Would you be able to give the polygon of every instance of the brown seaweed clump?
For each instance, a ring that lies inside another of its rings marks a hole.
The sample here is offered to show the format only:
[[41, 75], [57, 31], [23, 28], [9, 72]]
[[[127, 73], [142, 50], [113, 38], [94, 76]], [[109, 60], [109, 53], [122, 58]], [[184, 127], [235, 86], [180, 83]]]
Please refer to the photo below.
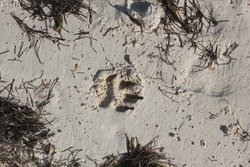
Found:
[[138, 143], [138, 139], [135, 137], [133, 137], [129, 140], [127, 136], [127, 152], [121, 154], [117, 156], [112, 155], [108, 155], [104, 163], [99, 166], [102, 167], [172, 167], [176, 167], [176, 165], [172, 164], [170, 161], [163, 152], [162, 153], [163, 148], [156, 148], [154, 147], [156, 142], [157, 137], [152, 140], [147, 144], [143, 146], [142, 145]]
[[[33, 28], [37, 25], [29, 26], [21, 19], [13, 13], [11, 15], [15, 20], [19, 26], [24, 32], [28, 34], [29, 40], [36, 37], [46, 38], [54, 42], [62, 41], [66, 40], [62, 37], [61, 32], [63, 30], [70, 32], [64, 28], [67, 23], [66, 17], [70, 15], [74, 16], [83, 22], [89, 17], [90, 23], [92, 19], [92, 13], [96, 13], [89, 7], [89, 2], [85, 4], [84, 0], [19, 0], [19, 5], [20, 3], [21, 8], [29, 13], [32, 20], [35, 20], [46, 25], [41, 29], [37, 29]], [[51, 34], [50, 28], [52, 27], [48, 24], [53, 20], [54, 22], [54, 30], [59, 33], [60, 37], [57, 37]], [[88, 16], [86, 15], [88, 11]]]
[[11, 167], [13, 166], [17, 167], [22, 166], [28, 164], [33, 164], [34, 167], [36, 162], [38, 164], [38, 158], [34, 156], [37, 149], [38, 143], [41, 143], [50, 136], [49, 130], [45, 128], [46, 122], [39, 110], [34, 110], [25, 105], [22, 105], [18, 102], [12, 98], [0, 97], [0, 166], [6, 166]]
[[45, 123], [42, 119], [42, 114], [24, 105], [21, 105], [16, 102], [15, 103], [13, 99], [8, 98], [0, 97], [0, 142], [1, 144], [8, 143], [12, 143], [14, 144], [19, 142], [22, 137], [36, 134], [45, 128]]
[[74, 15], [81, 20], [83, 20], [88, 16], [85, 16], [83, 12], [80, 10], [85, 9], [90, 10], [88, 4], [84, 3], [83, 0], [38, 0], [40, 1], [32, 0], [19, 0], [19, 2], [22, 8], [32, 14], [30, 15], [34, 17], [39, 17], [40, 20], [45, 20], [49, 18], [53, 18], [56, 22], [60, 20], [64, 17], [69, 14], [73, 14]]

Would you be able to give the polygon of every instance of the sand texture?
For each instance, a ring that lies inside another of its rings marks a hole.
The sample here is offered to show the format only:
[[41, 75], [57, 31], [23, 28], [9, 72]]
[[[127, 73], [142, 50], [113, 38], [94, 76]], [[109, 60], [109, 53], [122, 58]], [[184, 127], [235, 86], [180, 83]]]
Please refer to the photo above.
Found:
[[[200, 62], [199, 57], [189, 43], [180, 48], [178, 38], [170, 37], [174, 45], [170, 50], [167, 61], [165, 53], [160, 47], [166, 45], [165, 40], [167, 36], [159, 19], [163, 12], [155, 6], [160, 5], [151, 0], [146, 1], [157, 5], [148, 7], [143, 11], [145, 15], [141, 16], [136, 15], [137, 9], [127, 9], [127, 0], [110, 0], [111, 5], [104, 0], [90, 0], [90, 5], [94, 12], [90, 21], [87, 11], [84, 23], [72, 15], [67, 17], [66, 31], [62, 29], [61, 34], [66, 40], [62, 42], [65, 46], [56, 44], [42, 37], [33, 48], [28, 48], [33, 41], [20, 29], [9, 13], [14, 12], [17, 16], [39, 29], [44, 26], [44, 22], [37, 22], [31, 19], [28, 13], [22, 10], [17, 0], [0, 0], [0, 52], [7, 52], [0, 55], [0, 90], [13, 81], [14, 93], [24, 102], [32, 103], [30, 97], [33, 97], [33, 102], [46, 99], [48, 93], [54, 80], [58, 78], [58, 82], [54, 86], [52, 92], [53, 96], [45, 107], [46, 111], [52, 114], [47, 116], [49, 120], [53, 120], [49, 127], [55, 134], [51, 139], [57, 150], [56, 157], [63, 150], [71, 147], [83, 150], [78, 154], [84, 167], [96, 166], [89, 158], [100, 164], [104, 162], [102, 158], [110, 154], [126, 152], [125, 135], [135, 136], [144, 144], [148, 143], [151, 139], [159, 135], [157, 146], [164, 147], [164, 151], [174, 164], [181, 167], [250, 167], [250, 137], [247, 141], [242, 137], [247, 131], [250, 135], [250, 19], [250, 0], [199, 0], [202, 10], [206, 11], [205, 5], [210, 9], [219, 22], [217, 26], [211, 26], [208, 32], [202, 32], [198, 40], [201, 44], [209, 46], [210, 42], [216, 46], [220, 58], [202, 71], [197, 65], [210, 62]], [[238, 45], [227, 57], [222, 55], [234, 42]], [[24, 90], [23, 83], [30, 81], [36, 89], [29, 89], [30, 93]], [[128, 11], [140, 22], [142, 26], [138, 26], [128, 15]], [[90, 33], [82, 36], [76, 34], [81, 31]], [[60, 38], [58, 33], [52, 29], [52, 34]], [[3, 91], [0, 96], [5, 96], [9, 92]], [[46, 84], [51, 86], [41, 86], [42, 81]], [[160, 11], [149, 11], [156, 9]]]

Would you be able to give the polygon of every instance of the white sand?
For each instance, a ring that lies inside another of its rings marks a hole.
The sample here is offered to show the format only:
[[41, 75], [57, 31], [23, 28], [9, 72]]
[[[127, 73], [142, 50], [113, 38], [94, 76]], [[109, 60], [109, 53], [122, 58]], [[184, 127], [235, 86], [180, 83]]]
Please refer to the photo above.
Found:
[[[22, 12], [15, 1], [1, 0], [0, 5], [0, 52], [9, 50], [8, 53], [0, 55], [0, 69], [1, 79], [8, 83], [0, 83], [3, 86], [15, 79], [14, 85], [18, 87], [23, 81], [28, 81], [40, 76], [43, 70], [42, 80], [52, 80], [58, 77], [59, 81], [53, 91], [54, 96], [46, 107], [47, 111], [51, 113], [50, 119], [56, 118], [51, 127], [55, 132], [60, 129], [52, 140], [58, 152], [71, 146], [84, 150], [81, 154], [86, 167], [96, 166], [85, 157], [86, 155], [94, 159], [99, 163], [103, 162], [102, 158], [108, 154], [126, 151], [125, 138], [125, 132], [130, 136], [137, 136], [141, 143], [146, 143], [159, 134], [158, 146], [163, 146], [168, 157], [173, 158], [173, 162], [180, 166], [195, 167], [229, 167], [250, 166], [250, 148], [249, 141], [242, 142], [239, 136], [235, 135], [236, 127], [232, 128], [231, 134], [227, 137], [220, 129], [221, 125], [229, 126], [238, 120], [244, 129], [250, 131], [250, 85], [250, 46], [250, 0], [238, 0], [230, 2], [230, 0], [208, 0], [204, 2], [209, 8], [213, 9], [214, 15], [219, 20], [230, 20], [221, 23], [210, 31], [203, 39], [205, 41], [217, 39], [221, 54], [225, 51], [226, 47], [235, 42], [240, 46], [230, 55], [235, 59], [228, 65], [215, 66], [214, 70], [207, 69], [197, 73], [191, 73], [193, 66], [197, 64], [198, 56], [194, 54], [193, 49], [175, 47], [171, 52], [170, 60], [176, 60], [175, 69], [148, 55], [160, 55], [156, 46], [165, 39], [160, 30], [156, 33], [140, 33], [140, 27], [136, 26], [125, 14], [113, 8], [103, 0], [91, 0], [91, 6], [98, 13], [93, 16], [93, 24], [83, 23], [73, 17], [68, 17], [66, 27], [70, 32], [70, 34], [62, 30], [62, 34], [68, 41], [69, 47], [61, 46], [61, 51], [49, 41], [43, 39], [39, 51], [40, 59], [44, 64], [40, 64], [32, 49], [20, 57], [21, 62], [7, 60], [17, 57], [14, 53], [14, 45], [18, 53], [22, 40], [24, 44], [24, 48], [30, 45], [26, 37], [10, 15], [12, 10], [22, 18], [29, 15], [19, 15]], [[127, 54], [141, 81], [141, 95], [144, 99], [139, 101], [134, 105], [135, 109], [122, 113], [116, 112], [112, 106], [104, 108], [98, 107], [98, 99], [91, 89], [94, 84], [93, 80], [97, 71], [115, 68], [122, 68], [129, 65], [123, 58]], [[93, 39], [93, 49], [88, 38], [83, 39], [73, 42], [75, 33], [81, 29], [91, 32]], [[172, 89], [166, 86], [173, 86], [180, 91], [177, 95], [170, 95], [177, 103], [172, 101], [161, 93], [157, 87], [175, 93]], [[124, 10], [125, 0], [109, 0], [117, 9]], [[27, 94], [20, 90], [20, 97], [26, 99]], [[160, 70], [165, 81], [158, 79]], [[210, 119], [210, 113], [217, 114], [216, 118]], [[177, 79], [171, 84], [173, 74]], [[118, 27], [114, 29], [103, 35], [108, 29]], [[173, 137], [168, 136], [170, 132], [175, 133]], [[38, 86], [42, 79], [35, 81]], [[37, 93], [37, 98], [41, 98], [42, 94]]]

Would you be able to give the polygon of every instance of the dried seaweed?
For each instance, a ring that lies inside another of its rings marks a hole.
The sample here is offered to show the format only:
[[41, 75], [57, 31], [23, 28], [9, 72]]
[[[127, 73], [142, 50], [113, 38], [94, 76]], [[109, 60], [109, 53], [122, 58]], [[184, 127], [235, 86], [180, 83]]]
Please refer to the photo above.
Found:
[[28, 36], [29, 40], [34, 39], [35, 39], [36, 36], [43, 37], [41, 38], [46, 38], [54, 42], [60, 40], [65, 40], [65, 39], [57, 37], [55, 37], [51, 36], [48, 32], [41, 30], [36, 30], [31, 28], [26, 24], [19, 18], [13, 13], [11, 13], [11, 15], [15, 20], [19, 26]]
[[[50, 161], [51, 157], [54, 152], [52, 151], [47, 152], [44, 150], [44, 146], [49, 144], [48, 140], [54, 133], [45, 126], [51, 122], [46, 119], [46, 115], [49, 114], [43, 110], [43, 107], [36, 106], [35, 108], [29, 107], [34, 105], [28, 103], [24, 104], [18, 99], [16, 95], [19, 95], [17, 88], [13, 85], [15, 80], [14, 80], [0, 91], [1, 96], [0, 97], [0, 166], [17, 167], [30, 166], [39, 167], [46, 166], [47, 161]], [[32, 86], [32, 82], [42, 77], [43, 72], [40, 77], [34, 79], [23, 83], [24, 88], [31, 101], [33, 101], [30, 93], [28, 89]], [[54, 85], [57, 81], [56, 79], [49, 88], [48, 96], [45, 101], [49, 101], [52, 96], [51, 93]], [[3, 96], [6, 95], [6, 91], [8, 96]], [[17, 94], [13, 91], [15, 90]]]
[[38, 111], [39, 110], [34, 110], [25, 105], [21, 104], [17, 100], [12, 98], [0, 97], [0, 165], [2, 164], [8, 166], [20, 166], [24, 164], [37, 163], [35, 162], [41, 161], [35, 157], [35, 151], [37, 151], [35, 148], [37, 145], [52, 135], [49, 131], [45, 126], [47, 123], [46, 119], [43, 118], [44, 114]]
[[56, 23], [57, 21], [56, 25], [60, 23], [59, 18], [64, 17], [68, 14], [72, 14], [74, 15], [81, 20], [84, 21], [84, 18], [88, 18], [85, 16], [81, 10], [84, 9], [88, 9], [86, 10], [92, 11], [87, 4], [82, 1], [84, 0], [38, 0], [40, 1], [34, 0], [19, 0], [19, 2], [22, 8], [30, 13], [32, 17], [37, 18], [35, 17], [39, 17], [39, 19], [43, 21], [48, 19], [49, 18], [53, 18]]
[[[211, 11], [207, 10], [208, 16], [206, 16], [202, 10], [198, 0], [157, 0], [161, 3], [165, 13], [165, 15], [162, 19], [162, 23], [164, 26], [164, 32], [168, 35], [165, 40], [166, 45], [162, 45], [161, 50], [165, 52], [165, 55], [169, 55], [169, 49], [173, 46], [172, 41], [170, 43], [170, 38], [176, 38], [179, 42], [179, 47], [182, 47], [187, 44], [189, 45], [189, 49], [193, 48], [195, 52], [198, 47], [199, 43], [197, 41], [201, 36], [202, 32], [208, 32], [210, 28], [215, 22], [217, 23], [215, 18], [211, 16]], [[166, 61], [165, 63], [173, 67], [173, 63]], [[209, 61], [205, 55], [200, 59], [207, 59], [204, 61]], [[211, 64], [211, 62], [205, 62], [209, 64], [205, 68], [209, 67]], [[210, 61], [215, 62], [216, 58], [214, 59]]]
[[165, 27], [165, 30], [167, 33], [174, 34], [180, 37], [182, 33], [183, 34], [191, 35], [191, 39], [197, 38], [201, 32], [205, 29], [207, 30], [209, 29], [211, 24], [211, 20], [207, 17], [204, 14], [201, 10], [200, 3], [196, 0], [184, 0], [181, 4], [179, 0], [159, 0], [163, 7], [165, 12], [165, 16], [162, 21]]
[[219, 65], [218, 62], [219, 54], [218, 49], [218, 45], [215, 46], [215, 43], [211, 43], [210, 41], [209, 45], [206, 46], [200, 45], [201, 47], [201, 52], [197, 55], [201, 56], [199, 57], [200, 63], [201, 64], [197, 65], [194, 66], [200, 68], [196, 71], [201, 71], [208, 68], [211, 68], [213, 64]]
[[39, 132], [40, 131], [45, 128], [46, 123], [42, 121], [42, 114], [37, 112], [34, 110], [24, 105], [20, 105], [13, 100], [8, 98], [0, 97], [0, 143], [15, 143], [19, 142], [22, 137], [32, 135]]
[[[48, 113], [44, 111], [44, 106], [48, 104], [53, 96], [52, 91], [59, 79], [57, 77], [55, 80], [46, 82], [42, 80], [41, 84], [37, 86], [33, 82], [43, 77], [43, 71], [40, 76], [28, 81], [22, 81], [22, 86], [17, 89], [24, 89], [25, 92], [29, 97], [26, 104], [21, 103], [16, 97], [15, 90], [19, 94], [14, 84], [14, 80], [0, 91], [1, 96], [0, 97], [0, 166], [13, 167], [77, 167], [81, 167], [80, 158], [78, 158], [78, 153], [82, 150], [69, 148], [59, 154], [65, 158], [55, 159], [54, 156], [56, 152], [56, 147], [50, 143], [49, 138], [55, 134], [46, 127], [52, 122], [47, 120], [46, 116]], [[41, 101], [37, 101], [34, 106], [30, 90], [37, 93], [42, 92], [47, 90], [47, 96]], [[3, 93], [5, 95], [7, 92], [7, 97], [3, 97]], [[30, 100], [30, 103], [27, 102]]]
[[217, 44], [216, 43], [217, 40], [213, 41], [215, 42], [211, 42], [210, 40], [209, 44], [204, 46], [205, 45], [199, 44], [197, 45], [198, 50], [200, 50], [200, 53], [198, 53], [200, 62], [200, 64], [194, 66], [198, 68], [198, 70], [192, 72], [196, 72], [201, 71], [205, 69], [210, 68], [215, 64], [216, 65], [226, 65], [230, 63], [231, 63], [232, 59], [229, 55], [225, 58], [228, 59], [226, 62], [222, 62], [218, 61], [221, 60], [220, 56], [220, 52]]
[[61, 155], [64, 154], [68, 155], [64, 158], [61, 158], [58, 160], [51, 161], [51, 165], [57, 167], [81, 167], [81, 165], [80, 160], [81, 160], [78, 156], [79, 153], [83, 151], [84, 150], [78, 149], [74, 149], [71, 147], [70, 147], [66, 149], [61, 152]]
[[116, 156], [112, 154], [105, 157], [105, 159], [106, 159], [104, 163], [99, 166], [102, 167], [166, 167], [171, 166], [176, 167], [176, 165], [172, 164], [168, 158], [166, 157], [164, 153], [162, 153], [162, 148], [155, 148], [155, 145], [157, 137], [152, 140], [147, 144], [143, 146], [142, 145], [138, 143], [137, 137], [133, 137], [129, 140], [128, 136], [127, 138], [127, 152]]
[[[83, 9], [88, 11], [90, 13], [89, 16], [91, 16], [94, 11], [90, 8], [89, 4], [87, 4], [82, 0], [19, 0], [19, 1], [21, 8], [29, 13], [31, 18], [39, 22], [44, 22], [46, 26], [44, 30], [37, 30], [32, 28], [26, 24], [19, 18], [11, 12], [11, 16], [15, 19], [19, 26], [24, 32], [28, 34], [29, 39], [33, 38], [36, 36], [38, 36], [42, 38], [46, 38], [54, 42], [58, 42], [59, 44], [59, 40], [66, 40], [62, 37], [61, 33], [62, 29], [64, 29], [64, 23], [67, 23], [66, 18], [69, 15], [73, 15], [77, 18], [82, 21], [86, 21], [85, 20], [87, 17], [84, 13]], [[58, 32], [60, 36], [61, 37], [55, 37], [50, 34], [47, 28], [51, 28], [47, 25], [47, 22], [51, 22], [52, 19], [54, 22], [54, 30]]]

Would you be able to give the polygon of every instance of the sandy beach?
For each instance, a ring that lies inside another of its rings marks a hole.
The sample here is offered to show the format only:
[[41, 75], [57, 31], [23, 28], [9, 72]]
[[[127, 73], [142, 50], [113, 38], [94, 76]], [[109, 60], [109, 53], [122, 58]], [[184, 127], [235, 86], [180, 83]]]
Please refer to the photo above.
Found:
[[[70, 147], [83, 150], [77, 155], [84, 167], [94, 167], [93, 159], [98, 165], [104, 162], [104, 156], [126, 152], [126, 134], [131, 137], [137, 137], [142, 144], [146, 144], [158, 135], [157, 147], [164, 147], [164, 151], [174, 164], [181, 167], [250, 167], [250, 137], [243, 134], [250, 134], [250, 71], [250, 0], [199, 0], [201, 9], [208, 16], [207, 8], [211, 10], [214, 17], [219, 21], [218, 25], [210, 27], [208, 31], [201, 32], [197, 43], [207, 46], [212, 45], [217, 48], [218, 62], [213, 61], [207, 68], [201, 70], [198, 66], [200, 62], [199, 50], [195, 51], [189, 42], [181, 48], [177, 37], [171, 37], [172, 44], [167, 57], [161, 47], [166, 45], [167, 35], [160, 20], [164, 11], [158, 8], [155, 0], [147, 1], [150, 5], [154, 4], [152, 11], [142, 27], [135, 24], [128, 15], [127, 0], [110, 0], [110, 4], [104, 0], [96, 0], [88, 1], [93, 12], [91, 18], [87, 10], [85, 21], [81, 21], [73, 15], [67, 16], [67, 23], [60, 33], [65, 40], [60, 45], [44, 38], [40, 38], [34, 47], [30, 47], [33, 41], [20, 28], [9, 13], [13, 13], [32, 27], [39, 29], [45, 24], [32, 19], [28, 13], [21, 8], [17, 0], [0, 0], [0, 6], [0, 70], [0, 90], [13, 81], [13, 92], [22, 102], [30, 105], [46, 98], [53, 82], [57, 81], [52, 90], [53, 96], [44, 108], [49, 114], [45, 117], [52, 122], [48, 126], [55, 134], [50, 140], [56, 149], [55, 157], [60, 157], [60, 152]], [[28, 94], [23, 85], [27, 81], [37, 89], [30, 89]], [[223, 55], [234, 43], [238, 45], [227, 56]], [[51, 33], [60, 38], [58, 33], [51, 28]], [[9, 92], [3, 91], [0, 95], [5, 97]], [[79, 37], [78, 32], [89, 32]]]

